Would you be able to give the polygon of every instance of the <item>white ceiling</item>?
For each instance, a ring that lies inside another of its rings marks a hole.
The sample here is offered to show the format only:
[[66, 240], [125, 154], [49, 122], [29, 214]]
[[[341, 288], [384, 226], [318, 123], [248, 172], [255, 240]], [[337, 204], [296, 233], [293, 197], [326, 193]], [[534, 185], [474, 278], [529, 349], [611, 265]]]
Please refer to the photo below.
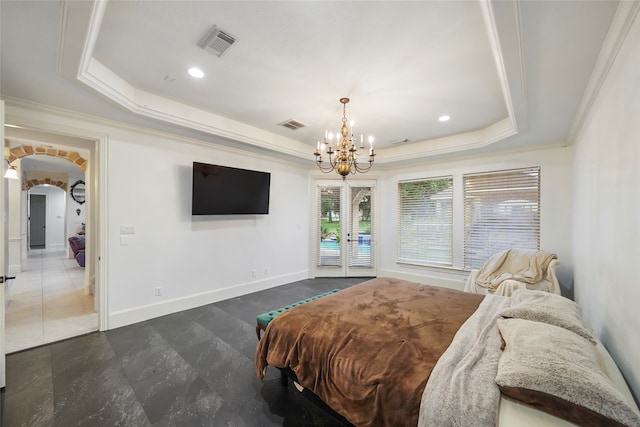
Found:
[[[355, 121], [355, 133], [373, 134], [381, 164], [440, 156], [539, 145], [570, 143], [572, 127], [584, 112], [579, 108], [618, 3], [614, 1], [262, 1], [4, 1], [0, 2], [2, 55], [0, 90], [7, 103], [23, 100], [210, 140], [275, 152], [308, 162], [325, 129], [336, 131], [341, 123], [341, 97], [350, 97], [346, 116]], [[238, 39], [222, 57], [212, 56], [197, 45], [214, 24]], [[295, 131], [277, 125], [291, 118], [308, 125]], [[206, 73], [202, 80], [192, 79], [185, 70], [196, 65]], [[450, 114], [450, 122], [439, 123], [439, 115]]]

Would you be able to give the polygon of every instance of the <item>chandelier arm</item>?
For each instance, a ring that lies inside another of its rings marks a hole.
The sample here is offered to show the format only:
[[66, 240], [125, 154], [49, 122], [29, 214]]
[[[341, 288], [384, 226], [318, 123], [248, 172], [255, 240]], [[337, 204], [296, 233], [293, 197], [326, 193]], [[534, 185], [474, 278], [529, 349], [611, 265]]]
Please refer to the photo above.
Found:
[[331, 165], [325, 167], [320, 163], [316, 162], [317, 165], [320, 170], [325, 173], [329, 173], [333, 171], [335, 168]]
[[322, 169], [321, 167], [320, 171], [323, 173], [328, 174], [334, 171], [336, 169], [332, 168], [328, 169]]
[[374, 161], [373, 157], [372, 157], [368, 160], [369, 164], [367, 167], [363, 167], [359, 166], [355, 161], [354, 164], [355, 170], [356, 170], [361, 173], [365, 173], [369, 171], [373, 165]]
[[321, 159], [320, 153], [316, 155], [316, 163], [320, 170], [324, 173], [329, 173], [335, 170], [339, 164], [338, 159], [338, 155], [334, 156], [335, 151], [330, 151], [332, 152], [327, 151], [329, 158], [327, 166], [323, 166], [323, 162]]
[[[356, 171], [360, 173], [365, 173], [369, 171], [371, 169], [372, 165], [370, 164], [368, 167], [364, 168], [358, 166], [354, 168], [355, 170]], [[353, 173], [355, 173], [354, 171]]]

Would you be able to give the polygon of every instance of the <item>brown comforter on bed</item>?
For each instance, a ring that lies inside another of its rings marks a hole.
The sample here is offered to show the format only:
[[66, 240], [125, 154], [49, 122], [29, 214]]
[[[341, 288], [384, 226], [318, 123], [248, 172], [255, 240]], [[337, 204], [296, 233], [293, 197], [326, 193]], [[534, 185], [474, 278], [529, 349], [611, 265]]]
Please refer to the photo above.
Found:
[[282, 368], [289, 367], [294, 371], [301, 385], [311, 390], [333, 409], [357, 426], [417, 426], [421, 397], [430, 374], [436, 362], [452, 341], [457, 330], [478, 307], [484, 296], [388, 278], [377, 278], [288, 310], [271, 321], [257, 347], [255, 362], [258, 377], [262, 379], [267, 365]]

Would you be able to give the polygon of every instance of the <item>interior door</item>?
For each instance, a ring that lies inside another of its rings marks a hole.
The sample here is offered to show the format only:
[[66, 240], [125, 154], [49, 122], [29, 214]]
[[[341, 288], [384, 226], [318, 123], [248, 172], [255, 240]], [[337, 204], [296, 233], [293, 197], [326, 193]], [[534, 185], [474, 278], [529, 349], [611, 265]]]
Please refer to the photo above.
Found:
[[374, 227], [375, 223], [375, 181], [323, 181], [316, 182], [315, 237], [314, 241], [315, 277], [372, 277], [376, 275]]
[[30, 233], [30, 248], [46, 248], [46, 195], [31, 194], [30, 197], [29, 219]]
[[[0, 277], [2, 278], [0, 285], [0, 388], [5, 387], [6, 383], [5, 331], [5, 310], [6, 298], [5, 294], [6, 290], [6, 276], [8, 265], [8, 195], [6, 179], [0, 178], [2, 181], [0, 184], [0, 211], [2, 220], [0, 226]], [[0, 129], [0, 140], [4, 142], [4, 101], [0, 101], [0, 119], [2, 119]], [[6, 162], [1, 162], [0, 171], [2, 178], [6, 170]]]

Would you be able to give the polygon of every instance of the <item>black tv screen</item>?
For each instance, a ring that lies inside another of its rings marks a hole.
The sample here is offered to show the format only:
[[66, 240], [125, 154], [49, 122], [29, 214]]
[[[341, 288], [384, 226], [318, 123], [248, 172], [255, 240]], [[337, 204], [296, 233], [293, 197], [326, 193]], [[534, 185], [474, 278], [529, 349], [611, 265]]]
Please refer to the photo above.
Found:
[[192, 211], [192, 215], [224, 215], [247, 214], [268, 214], [269, 210], [270, 178], [270, 173], [234, 168], [230, 167], [193, 162]]

